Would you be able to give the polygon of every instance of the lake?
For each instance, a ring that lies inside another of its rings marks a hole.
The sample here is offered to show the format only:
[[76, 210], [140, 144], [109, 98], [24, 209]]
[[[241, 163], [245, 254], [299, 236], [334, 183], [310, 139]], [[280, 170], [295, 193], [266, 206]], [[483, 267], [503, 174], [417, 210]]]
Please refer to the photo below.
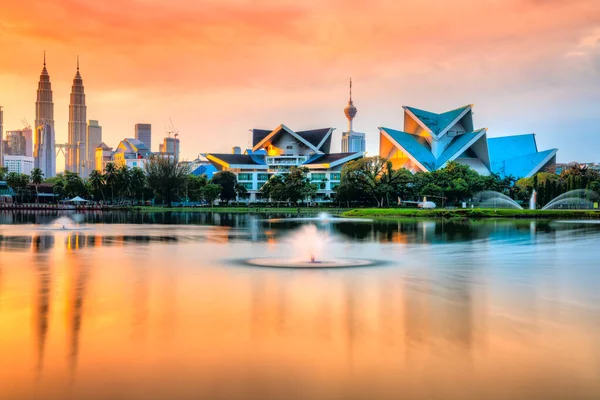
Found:
[[[69, 214], [0, 212], [0, 399], [557, 399], [600, 399], [600, 224], [585, 222], [510, 220], [464, 221], [412, 220], [388, 222], [300, 219], [295, 215], [263, 215], [200, 213], [157, 213], [103, 212], [69, 216], [76, 222], [51, 222]], [[293, 241], [294, 233], [311, 224], [324, 236], [320, 257], [373, 260], [374, 266], [336, 269], [264, 268], [247, 265], [246, 260], [259, 257], [295, 258], [303, 244]]]

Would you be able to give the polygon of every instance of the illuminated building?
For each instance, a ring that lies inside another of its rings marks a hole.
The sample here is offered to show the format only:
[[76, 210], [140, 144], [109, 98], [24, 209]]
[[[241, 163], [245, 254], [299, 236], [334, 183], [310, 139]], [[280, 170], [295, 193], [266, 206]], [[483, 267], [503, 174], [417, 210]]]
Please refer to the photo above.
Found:
[[443, 168], [451, 161], [467, 165], [480, 174], [485, 175], [496, 173], [503, 177], [511, 175], [516, 178], [529, 177], [538, 172], [552, 169], [556, 162], [556, 149], [538, 151], [534, 134], [511, 136], [487, 139], [487, 128], [474, 129], [472, 113], [472, 104], [440, 114], [437, 114], [411, 107], [404, 106], [404, 126], [403, 131], [380, 127], [380, 156], [391, 160], [395, 168], [405, 168], [413, 172], [429, 172]]
[[9, 173], [12, 172], [29, 175], [34, 167], [34, 158], [21, 155], [6, 155], [5, 153], [3, 163]]
[[330, 153], [331, 139], [333, 128], [327, 128], [303, 131], [294, 131], [283, 124], [272, 130], [252, 129], [252, 136], [253, 147], [242, 154], [220, 154], [212, 153], [206, 154], [206, 158], [220, 171], [230, 171], [236, 174], [239, 184], [247, 189], [249, 196], [248, 201], [256, 201], [259, 190], [272, 175], [287, 172], [293, 167], [306, 167], [310, 170], [308, 177], [318, 187], [317, 200], [331, 196], [335, 188], [339, 184], [342, 166], [349, 161], [357, 159], [363, 156], [363, 152]]
[[113, 149], [103, 142], [98, 146], [96, 147], [95, 152], [95, 170], [100, 172], [104, 172], [107, 164], [112, 162]]
[[66, 170], [78, 173], [83, 176], [85, 164], [86, 154], [85, 150], [87, 110], [85, 100], [85, 93], [81, 75], [79, 69], [79, 57], [77, 60], [77, 71], [73, 81], [70, 97], [69, 113], [68, 132], [68, 142]]
[[130, 168], [136, 167], [143, 168], [143, 167], [147, 160], [152, 154], [144, 143], [136, 139], [128, 138], [120, 142], [112, 156], [112, 161], [118, 167], [126, 166]]
[[89, 120], [86, 131], [85, 148], [86, 148], [85, 155], [86, 158], [84, 164], [84, 173], [83, 177], [88, 177], [92, 170], [95, 169], [95, 163], [96, 151], [97, 147], [102, 144], [102, 128], [99, 124], [97, 120]]
[[45, 179], [56, 176], [55, 132], [54, 129], [54, 110], [53, 97], [50, 79], [46, 66], [46, 58], [44, 52], [44, 62], [38, 85], [35, 107], [36, 111], [35, 120], [35, 133], [33, 154], [34, 158], [34, 167], [41, 169]]

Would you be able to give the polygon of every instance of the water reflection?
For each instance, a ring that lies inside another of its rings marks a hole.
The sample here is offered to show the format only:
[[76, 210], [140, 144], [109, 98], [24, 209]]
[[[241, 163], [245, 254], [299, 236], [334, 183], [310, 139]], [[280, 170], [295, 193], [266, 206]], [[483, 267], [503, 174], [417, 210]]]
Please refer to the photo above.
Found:
[[151, 399], [399, 398], [481, 398], [491, 399], [570, 398], [597, 398], [600, 394], [600, 272], [597, 267], [599, 226], [567, 225], [538, 221], [408, 221], [368, 224], [333, 224], [321, 227], [347, 240], [343, 256], [378, 258], [392, 261], [384, 267], [343, 270], [277, 270], [229, 265], [223, 259], [284, 254], [281, 241], [295, 224], [265, 222], [258, 218], [232, 226], [120, 225], [98, 224], [83, 232], [42, 232], [28, 225], [4, 227], [0, 239], [0, 347], [5, 355], [0, 360], [0, 392], [12, 399], [114, 398]]

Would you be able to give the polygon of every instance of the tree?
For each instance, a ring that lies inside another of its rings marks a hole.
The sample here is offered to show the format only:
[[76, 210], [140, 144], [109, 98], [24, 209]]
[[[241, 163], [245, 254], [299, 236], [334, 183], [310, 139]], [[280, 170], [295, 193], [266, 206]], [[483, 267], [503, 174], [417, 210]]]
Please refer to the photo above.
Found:
[[147, 182], [146, 175], [142, 169], [138, 167], [135, 167], [130, 170], [130, 177], [129, 181], [130, 187], [130, 191], [133, 196], [136, 200], [140, 200], [143, 197]]
[[260, 188], [260, 194], [265, 198], [275, 202], [280, 202], [287, 201], [287, 196], [284, 178], [282, 174], [271, 176], [269, 180]]
[[190, 201], [194, 202], [198, 202], [202, 200], [203, 196], [202, 191], [208, 182], [206, 175], [194, 176], [196, 175], [187, 175], [185, 185], [185, 190], [186, 198]]
[[315, 196], [317, 189], [316, 185], [312, 184], [307, 177], [308, 169], [305, 167], [292, 167], [288, 173], [284, 174], [274, 175], [261, 187], [260, 192], [263, 197], [269, 198], [273, 201], [278, 202], [290, 202], [294, 204]]
[[23, 200], [23, 196], [27, 187], [29, 183], [29, 176], [25, 174], [22, 174], [14, 172], [9, 172], [6, 176], [6, 181], [8, 185], [14, 190], [18, 200], [20, 196], [21, 201]]
[[202, 189], [202, 196], [203, 198], [209, 205], [213, 205], [215, 201], [219, 196], [223, 188], [219, 185], [211, 183], [207, 183]]
[[[6, 177], [6, 176], [8, 173], [8, 169], [6, 167], [0, 166], [0, 181], [5, 181]], [[0, 139], [1, 141], [1, 137]]]
[[35, 186], [36, 194], [36, 203], [38, 203], [39, 199], [39, 194], [38, 189], [39, 185], [43, 182], [43, 173], [41, 169], [39, 168], [34, 168], [31, 172], [30, 177], [31, 183]]
[[77, 173], [66, 171], [64, 175], [64, 195], [70, 198], [78, 196], [83, 197], [88, 197], [89, 193], [85, 181]]
[[149, 187], [153, 190], [156, 195], [160, 197], [164, 204], [166, 201], [167, 206], [171, 207], [173, 199], [181, 188], [185, 185], [186, 178], [189, 173], [189, 167], [184, 164], [180, 164], [168, 157], [154, 156], [147, 161], [144, 166]]
[[105, 169], [104, 180], [106, 183], [106, 185], [110, 187], [111, 191], [111, 204], [115, 203], [114, 202], [115, 187], [117, 183], [117, 169], [115, 164], [111, 162], [106, 165]]
[[132, 192], [131, 183], [132, 178], [131, 171], [125, 164], [117, 170], [116, 175], [116, 182], [118, 190], [118, 195], [121, 197], [127, 198], [131, 197]]
[[93, 196], [96, 201], [99, 200], [99, 197], [102, 197], [103, 201], [105, 201], [104, 189], [105, 185], [104, 176], [97, 170], [93, 170], [88, 178], [88, 182], [90, 186]]
[[237, 179], [236, 175], [229, 171], [220, 171], [213, 175], [210, 183], [219, 185], [222, 189], [220, 195], [220, 200], [228, 203], [232, 200], [235, 200], [237, 196], [236, 187], [237, 183]]

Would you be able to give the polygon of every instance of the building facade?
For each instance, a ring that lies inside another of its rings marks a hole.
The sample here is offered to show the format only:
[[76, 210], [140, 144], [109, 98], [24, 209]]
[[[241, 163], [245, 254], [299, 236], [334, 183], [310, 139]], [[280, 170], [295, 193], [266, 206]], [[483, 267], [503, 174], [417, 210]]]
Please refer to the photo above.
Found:
[[151, 124], [143, 123], [139, 123], [135, 125], [135, 134], [134, 138], [145, 144], [148, 149], [152, 152], [152, 135]]
[[136, 167], [143, 168], [148, 159], [152, 154], [145, 144], [137, 139], [129, 138], [121, 141], [116, 149], [112, 154], [112, 160], [118, 168], [125, 166], [132, 168]]
[[105, 170], [108, 163], [112, 162], [113, 149], [103, 142], [95, 149], [95, 164], [94, 169], [102, 174]]
[[222, 154], [212, 153], [206, 154], [206, 158], [213, 164], [218, 171], [230, 171], [236, 174], [239, 184], [245, 187], [248, 192], [248, 200], [252, 202], [260, 199], [259, 190], [275, 174], [287, 173], [291, 167], [305, 167], [309, 169], [308, 177], [318, 188], [316, 200], [325, 200], [332, 195], [340, 181], [342, 167], [345, 163], [362, 157], [365, 153], [330, 153], [331, 139], [333, 128], [328, 128], [304, 131], [294, 131], [283, 124], [272, 130], [252, 129], [252, 136], [253, 148], [246, 150], [245, 154]]
[[0, 106], [0, 165], [5, 165], [3, 164], [4, 146], [4, 141], [3, 136], [4, 138], [3, 131], [3, 108], [4, 107]]
[[32, 156], [27, 154], [27, 145], [28, 147], [27, 138], [23, 130], [17, 130], [15, 131], [7, 131], [5, 140], [6, 146], [4, 150], [5, 154], [19, 156]]
[[46, 56], [44, 51], [44, 60], [43, 67], [38, 84], [37, 94], [35, 106], [36, 111], [35, 114], [35, 121], [34, 130], [37, 130], [38, 127], [44, 124], [48, 124], [54, 133], [54, 113], [53, 94], [49, 75], [46, 66]]
[[390, 160], [395, 168], [405, 168], [413, 172], [429, 172], [443, 168], [452, 160], [467, 165], [482, 175], [498, 174], [502, 177], [511, 176], [516, 178], [529, 177], [540, 171], [552, 169], [556, 162], [556, 149], [538, 151], [534, 134], [502, 137], [487, 140], [487, 128], [474, 129], [472, 113], [472, 104], [439, 114], [404, 106], [404, 128], [400, 131], [380, 126], [380, 146], [379, 155]]
[[66, 170], [84, 175], [86, 152], [85, 150], [87, 111], [85, 100], [85, 95], [83, 83], [79, 68], [79, 57], [77, 60], [77, 71], [74, 77], [70, 97], [68, 131], [68, 144]]
[[3, 162], [5, 167], [7, 168], [8, 172], [12, 172], [30, 175], [34, 167], [34, 158], [22, 155], [5, 155]]
[[35, 137], [36, 137], [34, 149], [34, 167], [41, 170], [45, 178], [50, 178], [56, 176], [56, 164], [55, 141], [54, 128], [48, 123], [44, 123], [36, 128]]
[[91, 171], [95, 169], [95, 165], [96, 151], [97, 147], [102, 144], [102, 128], [99, 124], [97, 120], [89, 120], [86, 130], [86, 134], [85, 145], [86, 149], [85, 154], [85, 160], [84, 177], [88, 177]]
[[179, 139], [177, 137], [171, 138], [172, 137], [167, 137], [163, 139], [163, 143], [159, 145], [159, 153], [164, 156], [168, 156], [169, 158], [173, 159], [177, 162], [179, 161], [180, 143]]

